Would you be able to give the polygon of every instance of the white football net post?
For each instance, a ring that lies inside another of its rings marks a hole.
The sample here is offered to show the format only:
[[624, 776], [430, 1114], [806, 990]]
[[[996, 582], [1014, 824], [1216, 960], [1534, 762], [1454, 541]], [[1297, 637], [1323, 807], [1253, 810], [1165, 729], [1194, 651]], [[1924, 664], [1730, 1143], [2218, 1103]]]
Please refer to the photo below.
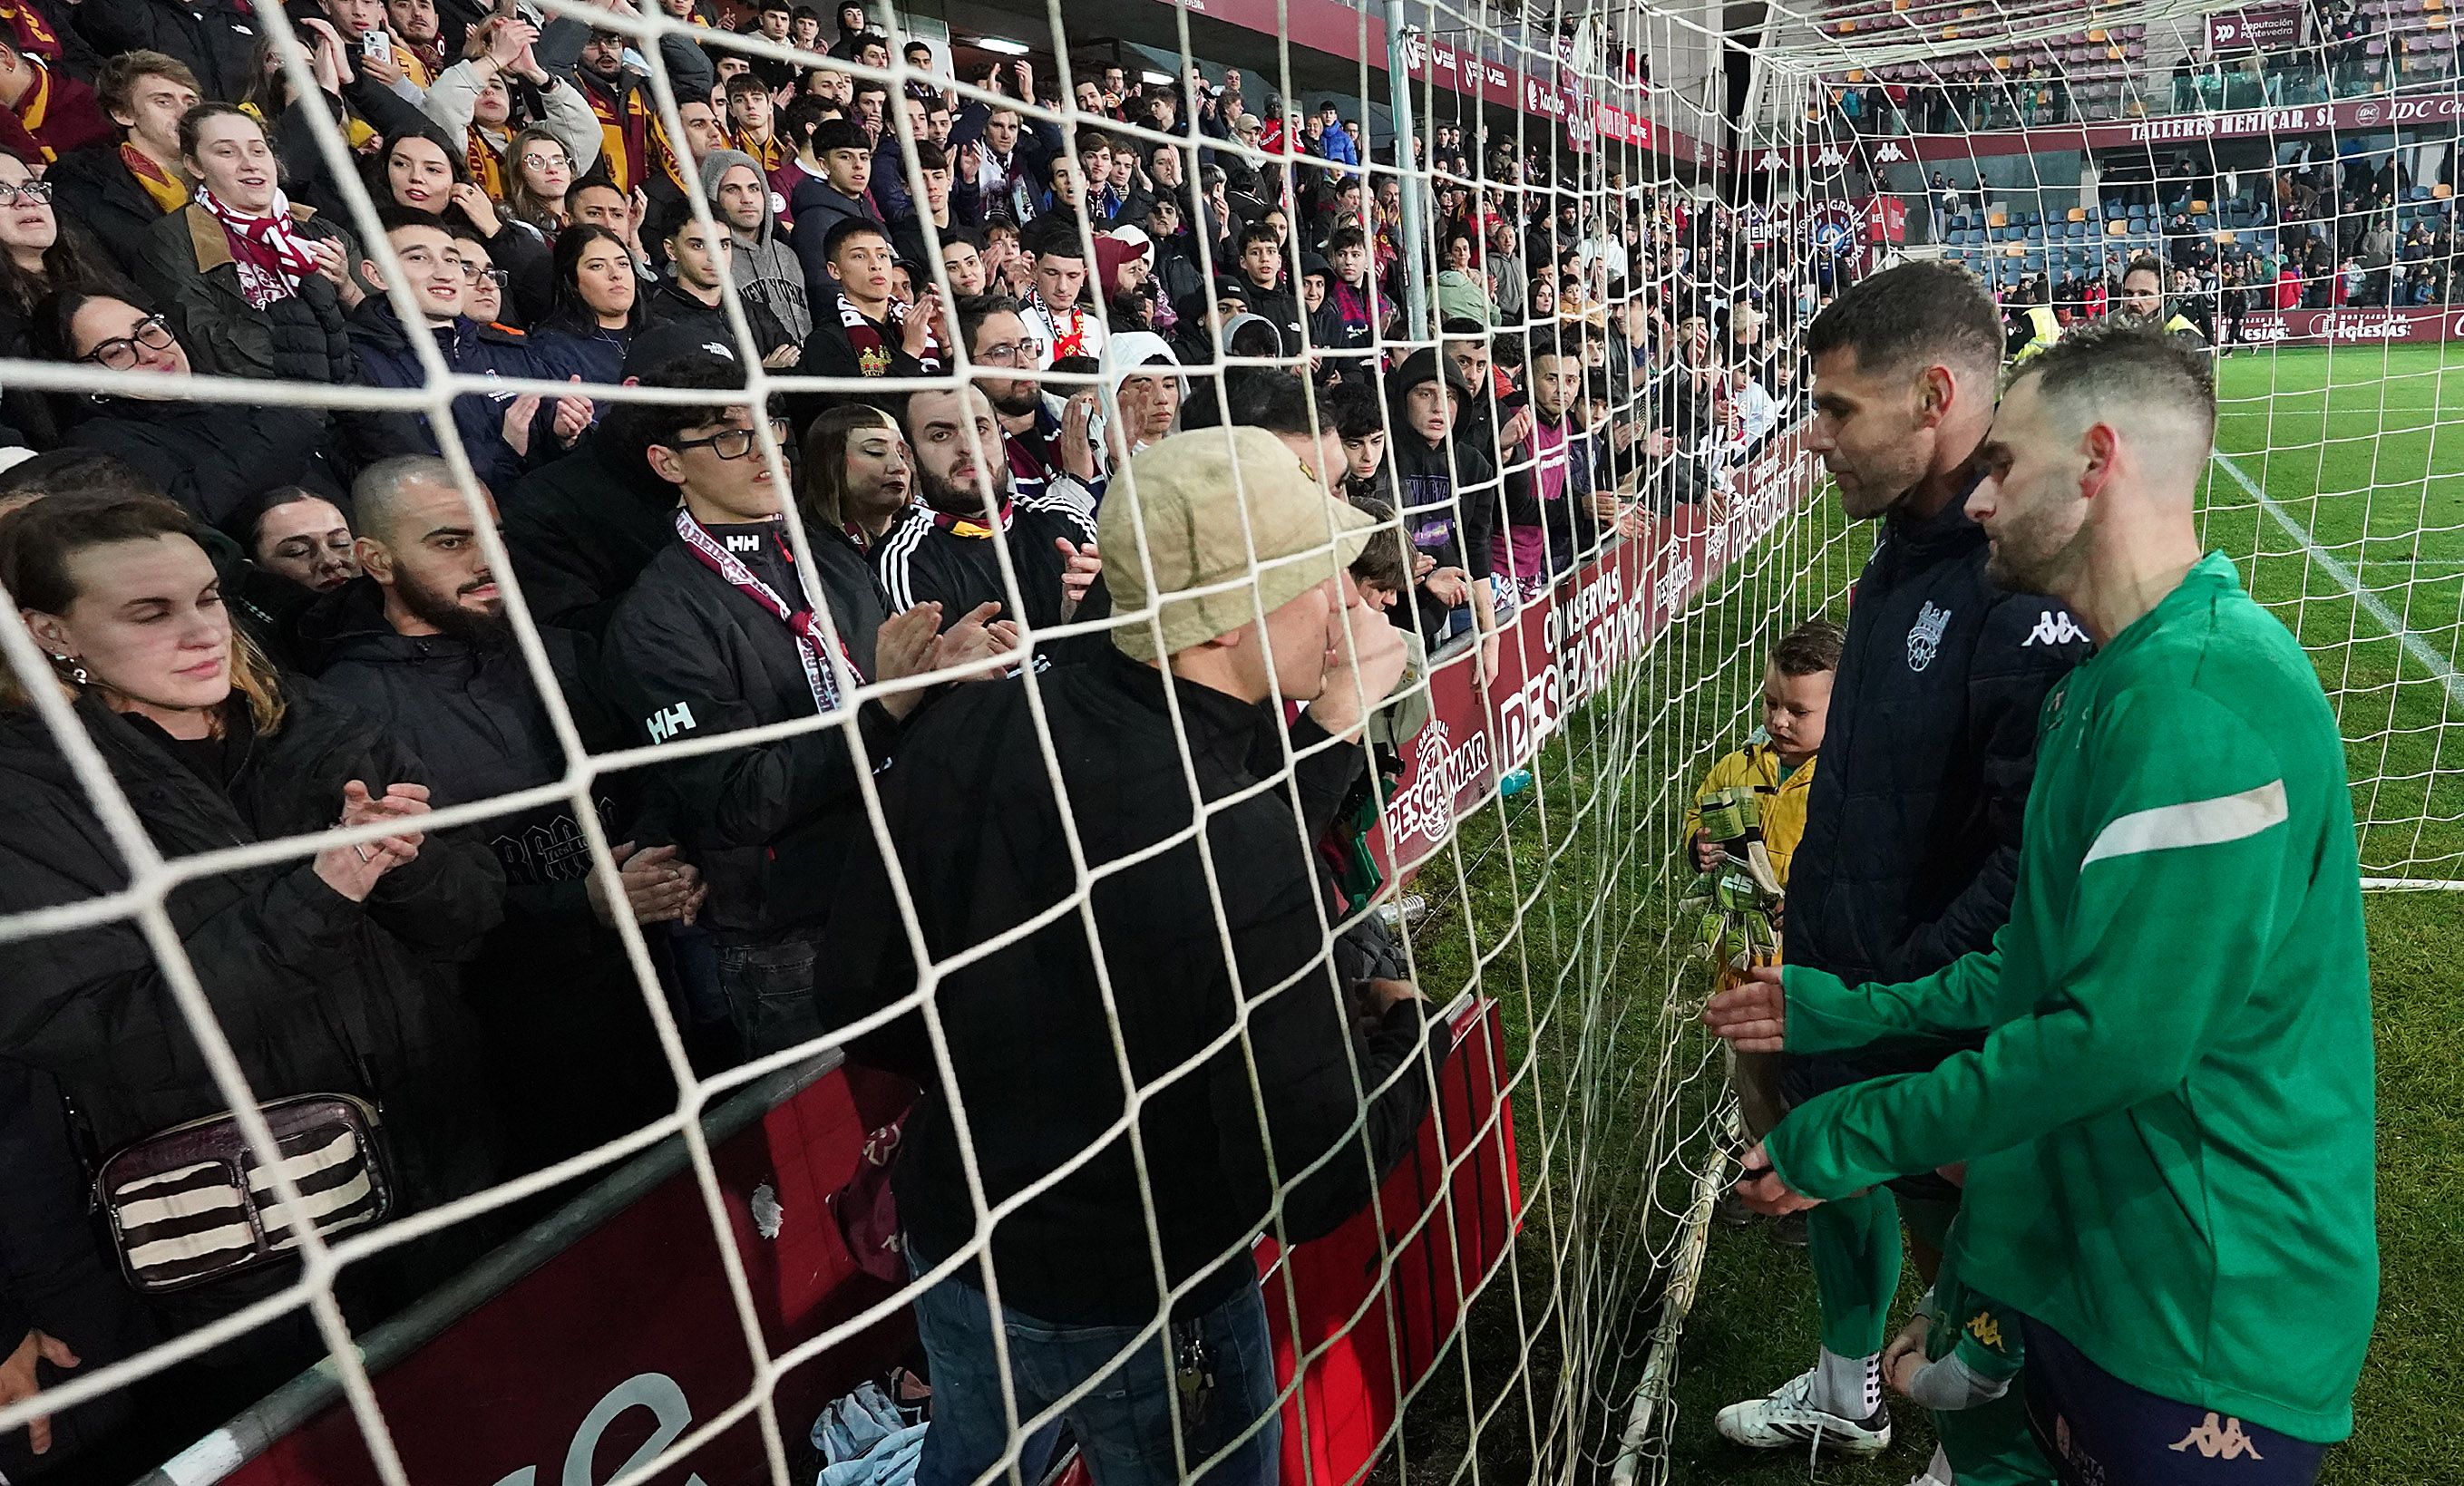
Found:
[[[1503, 679], [1491, 688], [1476, 644], [1440, 651], [1423, 689], [1478, 699], [1423, 733], [1416, 760], [1438, 783], [1385, 806], [1390, 838], [1406, 804], [1429, 829], [1379, 903], [1422, 898], [1428, 912], [1402, 932], [1416, 975], [1440, 1005], [1466, 992], [1499, 1004], [1504, 1039], [1496, 1103], [1474, 1132], [1449, 1131], [1438, 1188], [1419, 1212], [1378, 1211], [1385, 1279], [1413, 1241], [1480, 1257], [1471, 1274], [1447, 1266], [1433, 1366], [1396, 1383], [1378, 1446], [1411, 1472], [1662, 1479], [1666, 1391], [1728, 1129], [1720, 1065], [1692, 1020], [1706, 987], [1685, 953], [1679, 821], [1705, 769], [1750, 729], [1765, 657], [1781, 632], [1839, 603], [1862, 549], [1813, 492], [1785, 435], [1803, 405], [1794, 361], [1815, 266], [1800, 224], [1749, 233], [1711, 190], [1731, 39], [1705, 29], [1698, 11], [1598, 4], [1519, 14], [1451, 5], [1387, 9], [1413, 30], [1407, 107], [1424, 142], [1441, 125], [1463, 129], [1465, 171], [1386, 147], [1396, 102], [1364, 10], [1350, 91], [1297, 82], [1287, 22], [1267, 87], [1293, 106], [1332, 97], [1362, 128], [1366, 180], [1408, 193], [1429, 318], [1377, 335], [1390, 361], [1443, 342], [1448, 312], [1499, 293], [1521, 307], [1492, 315], [1500, 361], [1521, 365], [1524, 332], [1542, 329], [1584, 354], [1586, 413], [1604, 440], [1634, 428], [1610, 557], [1550, 551], [1547, 572], [1500, 572]], [[415, 1475], [402, 1442], [452, 1429], [390, 1410], [335, 1296], [344, 1267], [671, 1145], [680, 1146], [717, 1249], [729, 1303], [699, 1321], [741, 1336], [751, 1384], [718, 1407], [663, 1427], [618, 1478], [659, 1479], [749, 1419], [774, 1486], [813, 1419], [781, 1411], [779, 1383], [912, 1301], [914, 1286], [778, 1347], [736, 1239], [746, 1196], [722, 1177], [704, 1119], [749, 1083], [843, 1045], [883, 1017], [707, 1079], [695, 1077], [641, 929], [624, 923], [622, 939], [680, 1095], [673, 1112], [621, 1141], [364, 1232], [301, 1238], [297, 1277], [275, 1295], [134, 1357], [79, 1369], [34, 1400], [0, 1409], [0, 1431], [134, 1384], [298, 1307], [310, 1310], [378, 1481], [407, 1486]], [[224, 1037], [165, 905], [180, 884], [384, 837], [384, 823], [168, 859], [156, 850], [24, 629], [0, 623], [0, 645], [129, 871], [124, 891], [0, 921], [11, 954], [36, 955], [53, 933], [139, 932], [259, 1163], [278, 1164], [243, 1061]], [[625, 898], [591, 786], [609, 772], [835, 727], [868, 764], [850, 708], [811, 719], [593, 754], [582, 743], [451, 414], [457, 394], [573, 388], [450, 373], [433, 344], [413, 336], [427, 378], [408, 392], [198, 377], [184, 390], [225, 403], [424, 412], [459, 481], [514, 617], [514, 638], [564, 752], [564, 776], [519, 794], [441, 809], [423, 822], [432, 836], [562, 798], [581, 823], [601, 889]], [[1484, 1251], [1442, 1193], [1467, 1164], [1511, 1139], [1520, 1194], [1503, 1241]], [[1487, 211], [1474, 211], [1473, 268], [1448, 282], [1440, 200], [1456, 189], [1495, 202], [1514, 235], [1512, 282], [1483, 284]], [[544, 0], [541, 7], [632, 37], [667, 138], [686, 135], [657, 41], [682, 28], [670, 16]], [[343, 137], [321, 118], [315, 132], [365, 254], [406, 283]], [[9, 363], [16, 386], [69, 392], [159, 391], [159, 379], [80, 365]], [[1117, 977], [1093, 936], [1089, 886], [1123, 864], [1089, 863], [1070, 831], [1079, 887], [1054, 919], [1088, 932], [1118, 1051]], [[901, 884], [903, 927], [923, 973], [894, 1014], [922, 1012], [948, 1074], [935, 987], [957, 964], [934, 961]], [[755, 402], [775, 392], [871, 390], [767, 371], [733, 295], [725, 310]], [[1303, 1364], [1353, 1345], [1407, 1350], [1395, 1308], [1365, 1301]], [[230, 1437], [183, 1461], [183, 1486], [241, 1475], [267, 1441]], [[896, 98], [911, 78], [895, 16], [889, 69], [832, 64], [889, 85], [901, 161], [917, 163]], [[269, 3], [258, 12], [297, 92], [317, 87], [289, 18]], [[1815, 74], [1762, 56], [1760, 89], [1773, 108], [1803, 107]], [[1029, 1190], [994, 1202], [970, 1172], [979, 1233], [1095, 1154], [1091, 1148]], [[1174, 11], [1178, 54], [1132, 52], [1132, 73], [1199, 63], [1185, 9]], [[1062, 5], [1047, 10], [1064, 98], [1081, 71]], [[1093, 385], [1115, 421], [1118, 369], [1047, 375], [1056, 390]], [[1272, 1323], [1296, 1324], [1302, 1300], [1285, 1265], [1266, 1292]], [[601, 404], [703, 400], [647, 386], [589, 386]], [[1464, 412], [1501, 429], [1515, 420], [1489, 385]], [[791, 457], [758, 421], [757, 451], [784, 486]], [[1541, 264], [1527, 222], [1573, 211]], [[1058, 124], [1074, 164], [1076, 110], [1007, 102]], [[926, 677], [865, 688], [831, 650], [843, 695], [919, 687]], [[1190, 371], [1193, 403], [1221, 395], [1221, 361]], [[1204, 149], [1291, 170], [1291, 160], [1210, 139]], [[1820, 264], [1820, 282], [1843, 282], [1862, 260], [1840, 252]], [[1130, 1091], [1123, 1120], [1146, 1180], [1133, 1115], [1154, 1085]], [[953, 369], [913, 385], [962, 385], [972, 371], [960, 347]], [[785, 58], [789, 50], [743, 36], [725, 43], [749, 55]], [[1104, 120], [1113, 138], [1171, 143], [1172, 137]], [[1043, 1422], [1011, 1404], [1013, 1450]], [[477, 1463], [489, 1480], [554, 1458]], [[712, 207], [690, 170], [686, 195], [707, 227]], [[962, 955], [968, 961], [1044, 926], [1041, 920]], [[883, 831], [878, 790], [862, 782], [870, 828]], [[422, 313], [399, 286], [392, 299], [406, 324]], [[799, 508], [788, 506], [792, 542], [809, 552]], [[978, 1259], [981, 1238], [926, 1279]], [[1137, 611], [1081, 627], [1151, 623]], [[1308, 230], [1293, 212], [1287, 262]], [[1705, 343], [1681, 345], [1699, 312]], [[1156, 1345], [1162, 1314], [1132, 1346]]]

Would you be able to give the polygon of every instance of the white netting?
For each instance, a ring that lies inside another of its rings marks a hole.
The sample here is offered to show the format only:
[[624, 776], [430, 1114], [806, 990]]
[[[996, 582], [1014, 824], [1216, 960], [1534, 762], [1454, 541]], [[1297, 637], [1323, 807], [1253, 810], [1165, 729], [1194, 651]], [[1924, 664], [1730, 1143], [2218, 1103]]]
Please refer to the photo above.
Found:
[[[1434, 712], [1374, 791], [1383, 854], [1361, 895], [1314, 907], [1321, 945], [1362, 923], [1394, 923], [1407, 970], [1460, 1033], [1422, 1141], [1350, 1231], [1368, 1272], [1330, 1290], [1304, 1245], [1268, 1271], [1267, 1319], [1304, 1372], [1283, 1389], [1287, 1476], [1352, 1479], [1380, 1463], [1421, 1475], [1664, 1475], [1664, 1406], [1725, 1132], [1720, 1078], [1688, 1016], [1704, 987], [1680, 951], [1678, 823], [1706, 765], [1742, 736], [1769, 646], [1791, 624], [1837, 605], [1855, 553], [1786, 440], [1802, 398], [1795, 338], [1823, 290], [1861, 268], [1864, 254], [1812, 255], [1802, 233], [1743, 234], [1709, 190], [1734, 40], [1657, 9], [1295, 11], [1278, 3], [1220, 47], [1196, 41], [1188, 9], [1107, 55], [1146, 89], [1230, 66], [1357, 126], [1376, 321], [1349, 344], [1392, 364], [1423, 347], [1503, 368], [1459, 413], [1486, 433], [1442, 445], [1448, 518], [1488, 502], [1466, 459], [1519, 479], [1564, 456], [1590, 460], [1603, 501], [1580, 522], [1500, 537], [1494, 662], [1476, 634], [1451, 640], [1400, 699]], [[409, 1203], [383, 1226], [298, 1238], [297, 1267], [109, 1309], [134, 1322], [0, 1411], [0, 1436], [44, 1415], [93, 1462], [150, 1466], [76, 1426], [94, 1418], [124, 1447], [200, 1398], [275, 1388], [170, 1463], [170, 1479], [482, 1480], [772, 1479], [809, 1473], [825, 1403], [887, 1366], [920, 1285], [884, 1285], [856, 1274], [834, 1218], [884, 1109], [838, 1060], [844, 1043], [921, 1010], [947, 1080], [949, 978], [1046, 929], [1082, 935], [1127, 1095], [1106, 1136], [1130, 1135], [1140, 1191], [1154, 1191], [1137, 1111], [1222, 1049], [1253, 1060], [1246, 1018], [1169, 1069], [1132, 1074], [1119, 998], [1143, 967], [1113, 962], [1094, 926], [1097, 891], [1145, 860], [1093, 861], [1063, 811], [1072, 889], [1014, 928], [935, 957], [909, 885], [892, 871], [893, 929], [925, 972], [879, 1014], [760, 1057], [711, 1059], [697, 1044], [680, 935], [618, 915], [601, 931], [568, 892], [566, 929], [613, 935], [675, 1100], [668, 1114], [523, 1172], [500, 1168]], [[189, 907], [216, 883], [262, 898], [327, 853], [379, 851], [393, 823], [186, 840], [152, 814], [170, 751], [132, 776], [123, 733], [79, 713], [33, 632], [0, 625], [24, 701], [65, 762], [46, 796], [112, 881], [32, 886], [0, 933], [50, 1021], [0, 1054], [31, 1080], [16, 1132], [68, 1125], [70, 1171], [143, 1129], [93, 1130], [94, 1105], [235, 1113], [239, 1140], [295, 1209], [314, 1170], [282, 1164], [259, 1100], [305, 1093], [268, 1054], [269, 1021], [294, 1016]], [[891, 842], [879, 750], [847, 709], [694, 729], [664, 710], [596, 746], [558, 634], [530, 594], [549, 569], [497, 529], [474, 483], [495, 424], [456, 419], [456, 399], [542, 397], [546, 438], [559, 397], [587, 397], [594, 416], [738, 396], [453, 365], [429, 337], [403, 337], [409, 385], [119, 371], [91, 343], [140, 326], [70, 327], [70, 357], [7, 362], [12, 392], [196, 398], [245, 409], [424, 418], [496, 583], [552, 765], [523, 786], [478, 791], [422, 819], [431, 861], [451, 841], [500, 841], [543, 811], [608, 902], [626, 897], [605, 796], [694, 757], [771, 757], [825, 732], [845, 738], [860, 833]], [[1298, 164], [1267, 134], [1193, 135], [987, 92], [978, 63], [1044, 48], [876, 8], [887, 57], [830, 60], [837, 76], [887, 87], [882, 167], [922, 181], [919, 141], [898, 102], [913, 83], [1047, 125], [1083, 179], [1090, 120], [1114, 143], [1180, 148], [1199, 287], [1228, 273], [1200, 164], [1284, 177], [1284, 261], [1323, 249], [1334, 166]], [[696, 139], [703, 100], [678, 92], [679, 39], [803, 82], [813, 51], [652, 13], [545, 0], [540, 55], [604, 32], [647, 90], [647, 118], [617, 108], [600, 145], [653, 185], [662, 142]], [[350, 132], [311, 103], [282, 114], [283, 165], [356, 233], [400, 325], [424, 320], [418, 263], [387, 232], [406, 187], [385, 170], [363, 182]], [[756, 400], [878, 392], [879, 381], [768, 367], [751, 299], [722, 292], [713, 312]], [[1509, 440], [1544, 341], [1573, 354], [1574, 456]], [[352, 64], [276, 6], [253, 15], [294, 95], [325, 93]], [[1100, 1153], [1093, 1144], [996, 1201], [969, 1163], [966, 1198], [979, 1236], [926, 1278], [975, 1265], [989, 1231]], [[1191, 366], [1185, 406], [1234, 416], [1233, 374], [1300, 366], [1337, 316], [1295, 346]], [[844, 644], [844, 616], [807, 577], [825, 674], [841, 695], [893, 699], [934, 677], [868, 682]], [[1099, 70], [1078, 47], [1088, 24], [1056, 5], [1010, 29], [1058, 43], [1042, 76], [1060, 98]], [[354, 1280], [445, 1251], [475, 1263], [437, 1290], [373, 1300]], [[1310, 755], [1288, 748], [1254, 787], [1207, 802], [1179, 839], [1253, 795], [1298, 796]], [[1098, 1389], [1090, 1376], [1038, 1411], [1003, 1389], [1004, 1470], [1039, 1426]], [[1045, 370], [1056, 392], [1090, 386], [1119, 427], [1125, 367]], [[1025, 689], [1045, 775], [1066, 773], [1045, 723], [1048, 671], [995, 685]], [[1011, 614], [1034, 612], [1020, 552], [990, 542]], [[1035, 630], [1038, 646], [1154, 619], [1127, 610]], [[902, 391], [964, 385], [979, 371], [963, 343]], [[1207, 896], [1229, 955], [1225, 889], [1249, 865], [1207, 856]], [[488, 960], [427, 984], [481, 1000], [544, 987], [476, 983]], [[753, 419], [750, 454], [786, 490], [792, 450]], [[1200, 796], [1180, 684], [1171, 701], [1179, 785]], [[950, 302], [955, 271], [928, 219], [918, 270]], [[962, 1150], [977, 1121], [1031, 1119], [1017, 1104], [973, 1107], [949, 1097]], [[714, 236], [711, 194], [688, 168], [669, 194]], [[1199, 1277], [1172, 1279], [1148, 1201], [1150, 1283], [1186, 1294]], [[102, 984], [55, 971], [99, 945], [119, 957]], [[788, 543], [807, 574], [821, 534], [787, 501]], [[472, 1098], [490, 1104], [532, 1071], [490, 1061]], [[1118, 1346], [1125, 1361], [1163, 1345], [1162, 1309]], [[1372, 378], [1374, 418], [1399, 436], [1409, 410]], [[832, 330], [826, 279], [806, 279], [816, 337]], [[57, 1296], [0, 1291], [41, 1329]], [[1110, 273], [1095, 221], [1081, 222], [1086, 265]], [[389, 1104], [387, 1138], [417, 1144], [416, 1116]], [[63, 1024], [138, 1017], [78, 1045]], [[1323, 994], [1306, 975], [1250, 995]], [[741, 255], [718, 274], [731, 291], [759, 267]], [[1272, 186], [1229, 209], [1265, 220]], [[930, 70], [909, 66], [908, 39], [932, 42]], [[489, 63], [519, 81], [534, 55]]]
[[1774, 65], [1750, 111], [1745, 188], [1757, 200], [1870, 202], [1903, 215], [1911, 253], [1947, 255], [1988, 277], [2022, 339], [2031, 304], [2067, 319], [2119, 304], [2130, 262], [2159, 263], [2165, 305], [2219, 348], [2220, 427], [2202, 529], [2315, 655], [2350, 748], [2365, 865], [2375, 885], [2454, 885], [2464, 808], [2446, 771], [2464, 691], [2455, 662], [2459, 634], [2454, 456], [2441, 415], [2447, 348], [2457, 333], [2452, 122], [2464, 108], [2453, 27], [2445, 6], [2396, 0], [2226, 10], [2166, 4], [2091, 10], [2002, 0], [1983, 7], [1900, 0], [1774, 6], [1761, 39]]

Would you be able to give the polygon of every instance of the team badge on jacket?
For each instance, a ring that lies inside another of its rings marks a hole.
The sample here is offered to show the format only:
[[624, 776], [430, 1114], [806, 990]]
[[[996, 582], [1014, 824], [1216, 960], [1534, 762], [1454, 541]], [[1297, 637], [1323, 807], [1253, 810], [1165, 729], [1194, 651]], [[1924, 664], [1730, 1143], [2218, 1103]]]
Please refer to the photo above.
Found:
[[1951, 615], [1951, 611], [1927, 601], [1923, 605], [1906, 640], [1908, 664], [1911, 671], [1923, 671], [1935, 658]]

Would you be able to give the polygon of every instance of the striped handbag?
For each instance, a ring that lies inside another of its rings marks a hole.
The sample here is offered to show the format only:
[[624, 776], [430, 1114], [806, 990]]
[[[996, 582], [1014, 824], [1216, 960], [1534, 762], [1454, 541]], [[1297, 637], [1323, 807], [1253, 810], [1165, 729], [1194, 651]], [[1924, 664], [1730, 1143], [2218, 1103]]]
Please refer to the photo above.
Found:
[[379, 1138], [380, 1116], [370, 1104], [355, 1096], [324, 1093], [272, 1101], [259, 1107], [301, 1199], [297, 1212], [277, 1198], [273, 1175], [257, 1162], [232, 1115], [225, 1113], [195, 1120], [132, 1143], [102, 1161], [97, 1174], [95, 1191], [126, 1280], [141, 1293], [168, 1293], [277, 1262], [298, 1244], [302, 1221], [325, 1235], [381, 1221], [391, 1213], [393, 1195]]

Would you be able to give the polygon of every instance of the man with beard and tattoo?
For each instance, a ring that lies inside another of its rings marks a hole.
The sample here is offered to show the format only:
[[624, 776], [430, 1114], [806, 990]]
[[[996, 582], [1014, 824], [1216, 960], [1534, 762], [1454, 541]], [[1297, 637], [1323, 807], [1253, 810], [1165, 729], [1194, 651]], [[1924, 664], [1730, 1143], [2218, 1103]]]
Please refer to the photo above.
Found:
[[[1815, 411], [1805, 445], [1824, 460], [1849, 518], [1880, 520], [1880, 538], [1854, 589], [1817, 775], [1789, 884], [1786, 956], [1791, 964], [1851, 983], [1913, 981], [1992, 946], [2010, 912], [2043, 699], [2087, 650], [2088, 635], [2058, 601], [2005, 592], [1987, 573], [1988, 538], [1965, 506], [1983, 474], [1976, 455], [1991, 425], [2004, 345], [2000, 318], [1983, 284], [1955, 264], [1915, 261], [1850, 286], [1808, 329]], [[1863, 1455], [1887, 1448], [1892, 1425], [1880, 1392], [1883, 1329], [1902, 1274], [1903, 1219], [1928, 1282], [1961, 1193], [1928, 1167], [1812, 1209], [1805, 1223], [1821, 1324], [1816, 1364], [1766, 1395], [1723, 1409], [1714, 1426], [1732, 1442], [1762, 1449], [1823, 1447]], [[1981, 1038], [1964, 1032], [1947, 1039], [1789, 1055], [1781, 1074], [1787, 1100], [1799, 1105], [1830, 1091], [1932, 1067]]]
[[[649, 791], [684, 851], [707, 875], [711, 895], [697, 918], [716, 939], [719, 983], [743, 1055], [763, 1056], [818, 1037], [814, 949], [849, 839], [868, 830], [858, 786], [859, 770], [883, 766], [923, 691], [904, 687], [858, 702], [847, 687], [903, 680], [989, 655], [1000, 646], [984, 626], [992, 611], [959, 612], [945, 634], [941, 605], [900, 603], [885, 622], [869, 575], [815, 552], [810, 565], [792, 557], [783, 518], [788, 494], [759, 449], [740, 362], [712, 355], [673, 364], [662, 383], [699, 395], [643, 414], [647, 464], [682, 500], [672, 518], [673, 540], [655, 555], [610, 619], [605, 645], [609, 685], [642, 738], [655, 745], [816, 716], [834, 720], [761, 743], [695, 754], [657, 768]], [[865, 754], [859, 761], [848, 732], [862, 732]], [[787, 439], [785, 420], [772, 420], [774, 438]]]
[[[936, 603], [944, 617], [993, 607], [1032, 635], [1059, 624], [1099, 619], [1111, 613], [1092, 523], [1073, 505], [1052, 495], [1018, 495], [1001, 457], [1001, 432], [992, 404], [978, 388], [918, 390], [908, 399], [904, 428], [914, 458], [919, 511], [891, 532], [875, 552], [875, 568], [894, 608]], [[1079, 658], [1105, 637], [1098, 631], [1039, 645], [1038, 666]], [[995, 542], [1005, 544], [1018, 584], [1015, 603]]]
[[1045, 394], [1036, 375], [1044, 347], [1014, 301], [1002, 295], [986, 295], [958, 304], [958, 332], [976, 370], [977, 384], [993, 404], [1011, 489], [1020, 499], [1057, 498], [1078, 510], [1090, 527], [1106, 483], [1091, 429], [1098, 400], [1090, 387], [1066, 400]]
[[[362, 472], [353, 488], [362, 575], [329, 593], [300, 621], [301, 647], [313, 673], [427, 765], [431, 805], [450, 805], [550, 784], [566, 775], [567, 760], [512, 629], [475, 522], [495, 519], [494, 500], [480, 490], [476, 515], [443, 459], [414, 454], [379, 461]], [[561, 798], [472, 827], [502, 863], [507, 884], [506, 915], [464, 971], [467, 997], [485, 1033], [501, 1118], [522, 1169], [534, 1169], [628, 1132], [673, 1106], [674, 1089], [570, 800]], [[619, 863], [627, 908], [645, 926], [692, 917], [703, 894], [698, 872], [668, 845], [641, 845], [626, 821], [625, 775], [600, 778], [595, 804]], [[627, 741], [590, 688], [588, 642], [567, 630], [541, 629], [542, 646], [584, 746], [605, 750]]]

